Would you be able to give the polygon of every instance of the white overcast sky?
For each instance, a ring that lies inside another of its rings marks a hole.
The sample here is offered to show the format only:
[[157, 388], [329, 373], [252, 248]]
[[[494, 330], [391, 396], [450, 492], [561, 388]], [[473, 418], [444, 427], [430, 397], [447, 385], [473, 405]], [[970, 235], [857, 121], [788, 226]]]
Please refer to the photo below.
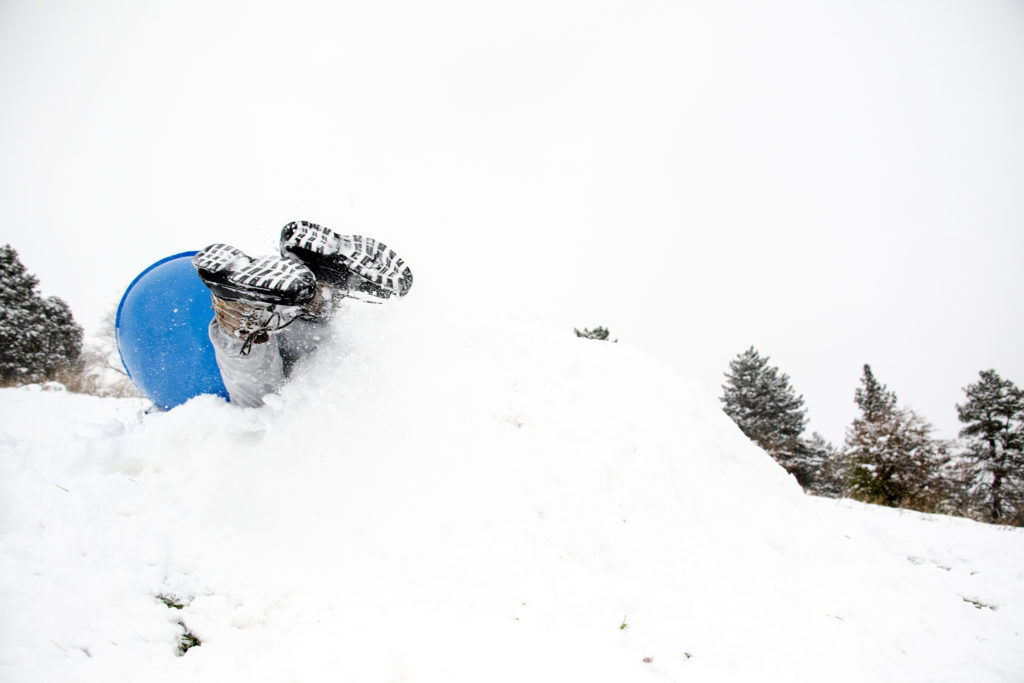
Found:
[[226, 240], [254, 253], [272, 251], [280, 225], [298, 217], [381, 238], [406, 256], [417, 277], [413, 295], [463, 298], [468, 317], [481, 305], [529, 310], [559, 328], [607, 325], [619, 339], [647, 350], [716, 393], [729, 360], [751, 344], [770, 357], [805, 398], [813, 428], [838, 443], [855, 412], [852, 398], [863, 363], [949, 438], [958, 430], [954, 406], [980, 370], [991, 367], [1024, 386], [1024, 273], [1024, 4], [1018, 0], [622, 0], [518, 0], [514, 2], [251, 2], [112, 0], [0, 0], [0, 242], [12, 243], [47, 295], [62, 296], [90, 331], [140, 269], [163, 256]]

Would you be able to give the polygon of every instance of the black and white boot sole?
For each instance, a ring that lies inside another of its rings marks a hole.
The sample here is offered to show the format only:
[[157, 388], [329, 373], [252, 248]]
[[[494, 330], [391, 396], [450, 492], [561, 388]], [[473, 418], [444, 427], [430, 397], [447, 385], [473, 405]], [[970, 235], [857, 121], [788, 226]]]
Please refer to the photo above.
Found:
[[316, 276], [319, 281], [342, 290], [364, 292], [378, 298], [387, 299], [394, 295], [405, 296], [412, 287], [413, 277], [410, 269], [394, 250], [375, 239], [356, 235], [341, 235], [325, 227], [306, 221], [288, 223], [282, 230], [280, 244], [281, 254], [305, 264]]
[[295, 261], [277, 256], [253, 258], [236, 248], [225, 244], [214, 243], [194, 255], [192, 261], [200, 278], [216, 297], [229, 301], [251, 301], [278, 305], [295, 306], [305, 304], [314, 298], [316, 291], [316, 278], [310, 269]]

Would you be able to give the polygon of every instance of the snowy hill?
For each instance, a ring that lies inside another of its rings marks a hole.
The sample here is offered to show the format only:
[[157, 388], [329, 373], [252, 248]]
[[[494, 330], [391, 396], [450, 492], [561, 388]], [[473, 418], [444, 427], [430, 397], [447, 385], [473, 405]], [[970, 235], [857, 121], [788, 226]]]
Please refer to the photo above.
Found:
[[743, 437], [708, 393], [627, 345], [583, 340], [525, 318], [457, 308], [426, 289], [396, 305], [353, 307], [337, 320], [338, 338], [263, 408], [246, 411], [205, 396], [168, 413], [143, 415], [142, 403], [22, 389], [0, 391], [0, 674], [2, 681], [588, 681], [1020, 681], [1024, 675], [1024, 531], [808, 497], [770, 458]]

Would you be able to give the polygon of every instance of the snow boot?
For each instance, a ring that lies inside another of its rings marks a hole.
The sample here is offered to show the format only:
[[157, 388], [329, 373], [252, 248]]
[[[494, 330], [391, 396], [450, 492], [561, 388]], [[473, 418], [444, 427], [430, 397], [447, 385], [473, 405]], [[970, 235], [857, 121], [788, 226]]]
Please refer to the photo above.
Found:
[[201, 280], [210, 289], [215, 322], [222, 331], [245, 342], [241, 348], [241, 355], [247, 355], [253, 345], [267, 342], [271, 334], [286, 327], [299, 317], [317, 317], [324, 309], [315, 278], [309, 269], [291, 260], [276, 256], [254, 259], [235, 247], [218, 243], [207, 247], [193, 256], [192, 261]]
[[313, 300], [316, 293], [316, 278], [310, 269], [293, 260], [276, 256], [270, 256], [254, 259], [235, 247], [219, 243], [209, 245], [191, 258], [200, 278], [217, 298], [228, 301], [249, 301], [276, 305], [299, 306]]
[[393, 295], [404, 296], [412, 286], [412, 272], [395, 251], [375, 239], [356, 235], [341, 235], [325, 227], [306, 221], [290, 222], [281, 230], [280, 249], [282, 256], [302, 263], [314, 273], [318, 281], [342, 292], [363, 292], [380, 299], [388, 299]]

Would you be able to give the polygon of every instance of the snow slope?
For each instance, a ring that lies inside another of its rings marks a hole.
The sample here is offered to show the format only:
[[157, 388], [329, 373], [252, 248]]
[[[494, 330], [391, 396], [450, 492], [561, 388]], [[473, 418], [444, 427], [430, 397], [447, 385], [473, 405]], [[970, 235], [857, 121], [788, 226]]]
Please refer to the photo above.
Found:
[[[770, 458], [743, 437], [708, 393], [627, 345], [577, 339], [570, 330], [549, 331], [529, 316], [465, 309], [425, 285], [405, 302], [345, 309], [337, 322], [338, 338], [262, 409], [240, 409], [203, 396], [167, 414], [143, 414], [141, 401], [92, 398], [30, 389], [0, 390], [0, 680], [6, 681], [544, 681], [1020, 681], [1024, 676], [1024, 531], [808, 497]], [[202, 643], [179, 656], [185, 630]]]

